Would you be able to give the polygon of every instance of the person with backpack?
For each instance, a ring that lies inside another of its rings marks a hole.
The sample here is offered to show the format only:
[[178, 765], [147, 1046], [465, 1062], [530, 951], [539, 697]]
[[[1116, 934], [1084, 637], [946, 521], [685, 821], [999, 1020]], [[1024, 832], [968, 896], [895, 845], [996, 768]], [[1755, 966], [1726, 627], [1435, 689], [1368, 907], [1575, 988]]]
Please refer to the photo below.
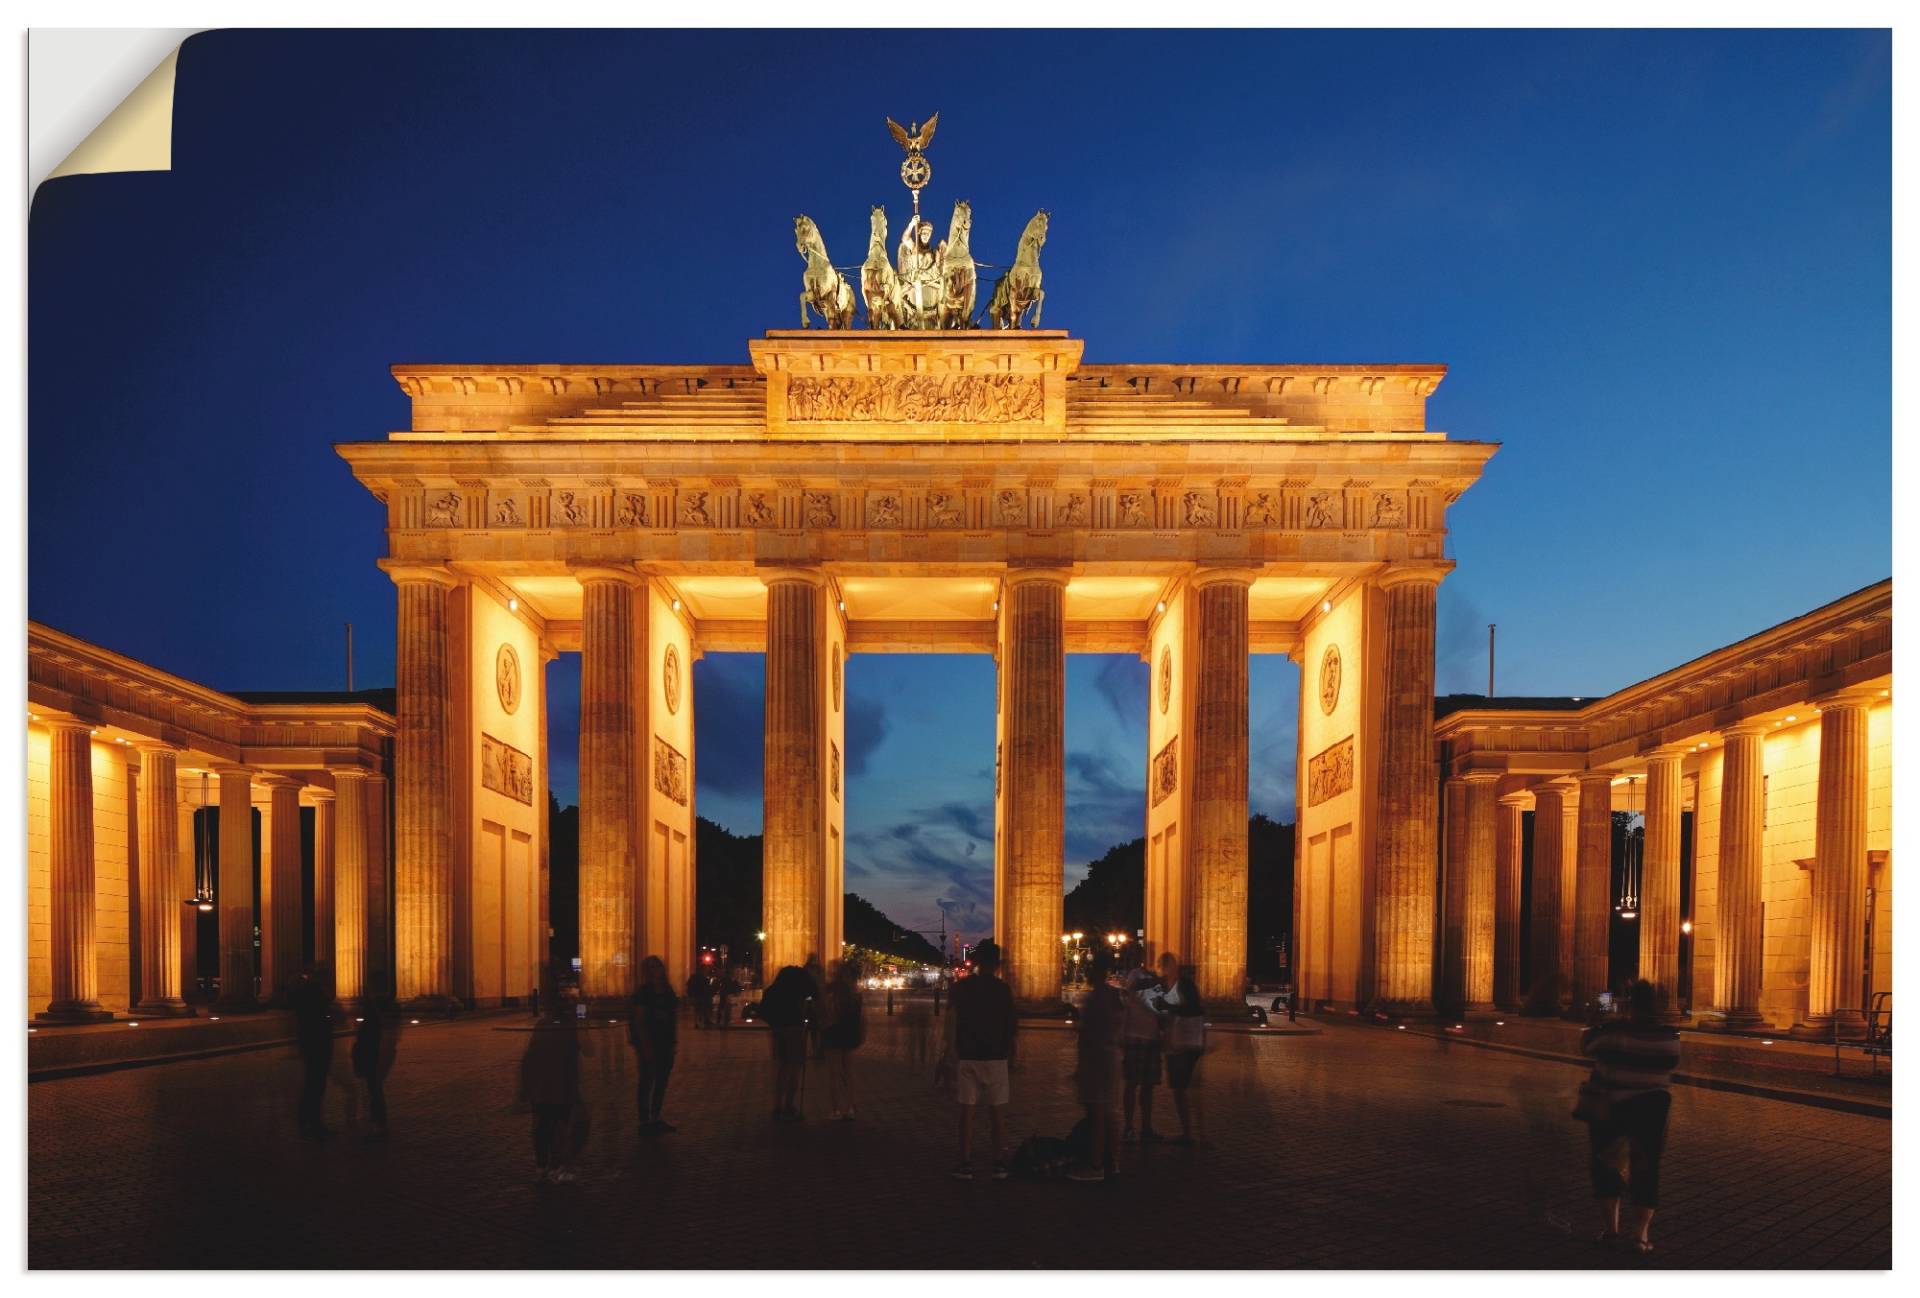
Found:
[[533, 1141], [536, 1165], [535, 1180], [564, 1184], [577, 1179], [567, 1166], [584, 1145], [588, 1125], [586, 1108], [581, 1088], [580, 1059], [594, 1054], [589, 1034], [581, 1032], [573, 1005], [566, 994], [542, 998], [553, 1007], [545, 1019], [534, 1027], [521, 1062], [519, 1099], [533, 1111]]
[[1671, 1105], [1670, 1084], [1680, 1060], [1680, 1033], [1659, 1020], [1655, 987], [1645, 980], [1634, 980], [1626, 990], [1627, 1015], [1591, 1026], [1583, 1034], [1582, 1051], [1594, 1060], [1591, 1076], [1581, 1087], [1574, 1115], [1589, 1126], [1590, 1174], [1603, 1219], [1598, 1243], [1622, 1242], [1622, 1194], [1635, 1211], [1626, 1240], [1638, 1253], [1651, 1253], [1650, 1223], [1658, 1204], [1659, 1171]]
[[865, 1031], [863, 1000], [858, 987], [858, 965], [850, 960], [834, 962], [823, 997], [822, 1036], [833, 1121], [853, 1121], [855, 1117], [850, 1069], [851, 1055], [864, 1043]]
[[772, 1117], [775, 1122], [803, 1121], [803, 1116], [797, 1098], [803, 1078], [807, 1049], [808, 1022], [818, 990], [814, 981], [800, 966], [788, 965], [781, 969], [763, 994], [759, 1006], [760, 1015], [770, 1030], [774, 1068]]
[[665, 1093], [676, 1055], [679, 1000], [670, 983], [663, 960], [651, 954], [643, 960], [640, 970], [641, 980], [630, 1001], [628, 1028], [629, 1041], [636, 1053], [638, 1080], [637, 1097], [641, 1130], [669, 1134], [677, 1129], [661, 1117]]
[[397, 1049], [398, 1021], [388, 997], [380, 996], [360, 1017], [351, 1051], [352, 1072], [365, 1085], [372, 1127], [364, 1138], [367, 1143], [388, 1140], [388, 1123], [384, 1092], [384, 1081], [393, 1064]]
[[1115, 963], [1113, 949], [1104, 947], [1094, 951], [1090, 972], [1091, 989], [1079, 1016], [1077, 1065], [1074, 1077], [1079, 1098], [1086, 1111], [1089, 1133], [1089, 1148], [1086, 1160], [1068, 1174], [1075, 1181], [1104, 1181], [1116, 1175], [1116, 1157], [1118, 1080], [1125, 1009], [1121, 991], [1110, 982]]
[[[1159, 1016], [1149, 1000], [1160, 988], [1151, 971], [1141, 968], [1132, 971], [1128, 978], [1122, 1029], [1122, 1063], [1124, 1127], [1121, 1140], [1150, 1142], [1160, 1139], [1153, 1126], [1153, 1097], [1162, 1075], [1162, 1031]], [[1137, 1135], [1133, 1126], [1137, 1099], [1142, 1124]]]
[[1172, 971], [1171, 985], [1158, 999], [1158, 1006], [1165, 1014], [1165, 1054], [1167, 1078], [1182, 1129], [1175, 1143], [1191, 1146], [1195, 1143], [1189, 1092], [1194, 1085], [1198, 1064], [1206, 1046], [1204, 1008], [1194, 977], [1194, 966], [1181, 966], [1170, 953], [1162, 959], [1163, 970]]

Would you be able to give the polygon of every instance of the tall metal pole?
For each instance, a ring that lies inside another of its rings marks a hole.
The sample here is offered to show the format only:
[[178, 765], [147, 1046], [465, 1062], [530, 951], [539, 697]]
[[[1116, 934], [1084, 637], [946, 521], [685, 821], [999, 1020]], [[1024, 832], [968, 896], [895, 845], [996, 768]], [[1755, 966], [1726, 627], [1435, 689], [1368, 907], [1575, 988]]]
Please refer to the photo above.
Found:
[[1496, 624], [1488, 624], [1488, 674], [1487, 695], [1490, 700], [1494, 696], [1494, 690], [1495, 636]]
[[353, 674], [353, 630], [351, 622], [346, 622], [345, 627], [346, 661], [346, 688], [349, 693], [354, 691]]

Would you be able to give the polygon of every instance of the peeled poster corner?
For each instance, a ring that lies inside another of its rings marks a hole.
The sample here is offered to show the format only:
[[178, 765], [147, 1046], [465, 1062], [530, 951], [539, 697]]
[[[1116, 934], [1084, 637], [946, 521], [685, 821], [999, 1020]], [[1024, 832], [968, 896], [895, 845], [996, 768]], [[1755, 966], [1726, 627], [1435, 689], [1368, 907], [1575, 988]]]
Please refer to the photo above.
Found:
[[38, 29], [29, 34], [31, 162], [36, 181], [74, 175], [171, 170], [174, 90], [179, 47], [192, 29], [152, 29], [133, 31]]

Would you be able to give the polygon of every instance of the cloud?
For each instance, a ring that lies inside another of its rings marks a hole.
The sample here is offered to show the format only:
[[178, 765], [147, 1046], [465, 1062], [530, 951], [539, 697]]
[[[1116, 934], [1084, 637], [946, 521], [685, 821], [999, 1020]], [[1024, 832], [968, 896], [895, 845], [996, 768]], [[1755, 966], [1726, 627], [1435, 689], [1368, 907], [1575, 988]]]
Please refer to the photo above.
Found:
[[1066, 811], [1065, 854], [1067, 862], [1081, 865], [1104, 854], [1112, 846], [1132, 840], [1142, 833], [1145, 821], [1146, 797], [1144, 768], [1136, 775], [1122, 768], [1110, 752], [1072, 751], [1066, 755]]
[[758, 798], [762, 790], [764, 759], [764, 660], [760, 654], [707, 654], [693, 664], [697, 763], [696, 774], [697, 791]]
[[1148, 719], [1147, 709], [1149, 673], [1149, 665], [1135, 656], [1117, 654], [1106, 655], [1094, 682], [1095, 688], [1108, 705], [1119, 722], [1128, 729], [1144, 732]]
[[884, 740], [889, 731], [887, 712], [883, 703], [848, 689], [846, 694], [845, 739], [845, 754], [846, 774], [850, 777], [865, 774], [868, 768], [868, 759]]

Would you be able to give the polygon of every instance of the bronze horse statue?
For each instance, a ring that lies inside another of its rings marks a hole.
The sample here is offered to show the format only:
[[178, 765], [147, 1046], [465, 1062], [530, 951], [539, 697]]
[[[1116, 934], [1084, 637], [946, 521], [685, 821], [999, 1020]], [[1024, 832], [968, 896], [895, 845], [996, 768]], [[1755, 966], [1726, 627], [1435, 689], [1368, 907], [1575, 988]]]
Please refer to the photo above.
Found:
[[871, 211], [869, 252], [861, 270], [861, 285], [868, 329], [898, 329], [903, 327], [900, 279], [888, 255], [886, 214], [882, 207], [874, 206]]
[[972, 222], [971, 206], [967, 200], [959, 200], [954, 206], [948, 238], [944, 246], [942, 296], [938, 314], [938, 327], [942, 329], [963, 329], [971, 327], [975, 310], [977, 287], [977, 268], [970, 252], [969, 241]]
[[809, 308], [820, 315], [828, 329], [846, 329], [850, 327], [854, 311], [854, 290], [845, 278], [831, 263], [817, 226], [808, 216], [800, 215], [795, 218], [796, 247], [807, 263], [800, 300], [802, 329], [810, 328]]
[[1041, 209], [1028, 223], [1020, 239], [1014, 264], [1002, 273], [996, 283], [988, 308], [988, 318], [993, 328], [1008, 329], [1024, 327], [1023, 318], [1030, 307], [1033, 313], [1031, 327], [1039, 328], [1044, 295], [1038, 256], [1047, 236], [1049, 213]]

